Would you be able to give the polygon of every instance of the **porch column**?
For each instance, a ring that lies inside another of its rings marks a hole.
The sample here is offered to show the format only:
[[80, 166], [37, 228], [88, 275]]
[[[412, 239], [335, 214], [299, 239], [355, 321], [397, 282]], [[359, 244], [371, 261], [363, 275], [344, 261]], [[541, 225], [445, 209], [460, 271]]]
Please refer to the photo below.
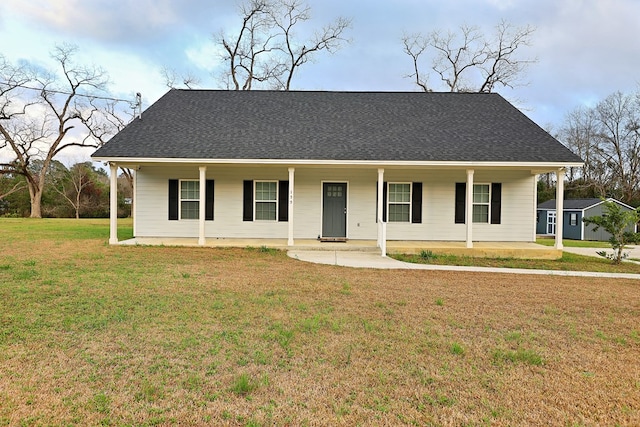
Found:
[[555, 243], [554, 248], [561, 250], [563, 249], [563, 240], [562, 242], [563, 235], [564, 205], [564, 182], [565, 172], [564, 168], [559, 168], [556, 173], [556, 228]]
[[538, 202], [537, 197], [537, 183], [539, 178], [539, 174], [534, 174], [533, 177], [533, 208], [532, 206], [533, 212], [533, 223], [532, 238], [532, 242], [536, 242], [537, 232], [537, 206]]
[[291, 167], [288, 168], [289, 178], [288, 210], [288, 246], [293, 246], [294, 244], [294, 188], [294, 178], [295, 168]]
[[118, 167], [116, 163], [109, 163], [110, 169], [110, 233], [109, 244], [118, 244], [117, 229], [117, 177]]
[[137, 197], [137, 172], [139, 168], [139, 167], [133, 169], [132, 193], [131, 202], [131, 213], [133, 225], [133, 237], [135, 238], [137, 235], [136, 231], [137, 227], [137, 205], [136, 201]]
[[199, 234], [198, 245], [203, 246], [206, 244], [205, 233], [206, 199], [206, 166], [200, 166], [199, 169]]
[[377, 238], [377, 245], [381, 250], [382, 257], [386, 256], [386, 225], [383, 221], [383, 211], [384, 207], [383, 203], [384, 189], [384, 169], [379, 167], [378, 172], [378, 180], [377, 193], [378, 197], [377, 208], [378, 233]]
[[473, 228], [473, 200], [474, 170], [472, 169], [467, 170], [466, 195], [466, 214], [465, 218], [466, 226], [466, 248], [473, 248], [472, 234]]

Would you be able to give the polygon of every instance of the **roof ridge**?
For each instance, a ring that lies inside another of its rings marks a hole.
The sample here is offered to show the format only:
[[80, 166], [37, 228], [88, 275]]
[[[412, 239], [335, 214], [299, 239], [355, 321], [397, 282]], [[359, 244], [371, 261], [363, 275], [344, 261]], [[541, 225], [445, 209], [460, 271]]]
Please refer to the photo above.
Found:
[[419, 91], [391, 90], [378, 90], [374, 91], [366, 90], [319, 90], [315, 89], [305, 90], [288, 90], [266, 89], [238, 90], [207, 88], [172, 88], [167, 93], [172, 91], [191, 92], [246, 93], [311, 93], [334, 94], [411, 94], [434, 95], [449, 95], [453, 96], [464, 95], [489, 95], [503, 97], [499, 92], [461, 92], [439, 91], [431, 91], [427, 92]]

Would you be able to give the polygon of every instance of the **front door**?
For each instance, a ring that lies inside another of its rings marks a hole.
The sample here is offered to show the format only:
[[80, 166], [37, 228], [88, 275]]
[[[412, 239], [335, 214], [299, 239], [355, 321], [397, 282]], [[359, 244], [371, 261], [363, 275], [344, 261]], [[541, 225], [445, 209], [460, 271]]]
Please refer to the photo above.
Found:
[[548, 211], [547, 214], [547, 234], [550, 235], [555, 235], [556, 219], [556, 212], [554, 211]]
[[323, 210], [322, 233], [322, 238], [346, 238], [346, 223], [347, 205], [346, 201], [347, 183], [323, 183]]

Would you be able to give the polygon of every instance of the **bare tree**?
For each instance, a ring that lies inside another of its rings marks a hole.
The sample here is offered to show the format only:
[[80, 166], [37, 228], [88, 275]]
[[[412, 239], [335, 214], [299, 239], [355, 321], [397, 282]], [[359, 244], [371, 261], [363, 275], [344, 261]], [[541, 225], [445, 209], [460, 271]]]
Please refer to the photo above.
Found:
[[585, 163], [583, 167], [579, 169], [572, 168], [568, 171], [567, 178], [573, 188], [590, 196], [605, 197], [608, 189], [611, 185], [611, 179], [610, 172], [598, 154], [598, 135], [599, 131], [598, 120], [594, 110], [581, 107], [571, 112], [566, 116], [558, 138], [562, 140], [566, 146], [583, 159]]
[[80, 212], [84, 201], [82, 197], [85, 189], [92, 184], [89, 169], [91, 168], [87, 164], [81, 163], [77, 163], [68, 170], [65, 182], [60, 183], [60, 187], [54, 185], [54, 190], [64, 198], [71, 205], [74, 210], [76, 219], [80, 219]]
[[165, 66], [162, 68], [161, 73], [164, 79], [166, 86], [171, 89], [179, 88], [182, 85], [188, 89], [192, 89], [197, 87], [200, 83], [200, 79], [191, 73], [188, 72], [184, 74], [182, 74], [171, 68]]
[[[59, 153], [72, 147], [96, 147], [98, 143], [89, 135], [81, 135], [72, 130], [84, 121], [87, 110], [91, 110], [83, 94], [104, 90], [107, 82], [106, 74], [101, 68], [76, 65], [73, 61], [74, 47], [65, 45], [54, 48], [52, 56], [59, 66], [61, 74], [60, 78], [51, 72], [32, 69], [27, 66], [13, 67], [5, 61], [0, 62], [1, 71], [0, 92], [0, 149], [10, 153], [13, 159], [0, 163], [0, 173], [23, 175], [26, 179], [31, 201], [31, 217], [42, 217], [41, 202], [47, 171], [52, 161]], [[42, 161], [42, 167], [35, 169], [29, 167], [36, 160]]]
[[610, 170], [620, 192], [622, 200], [629, 202], [636, 198], [640, 180], [640, 136], [637, 131], [637, 124], [640, 119], [640, 106], [631, 96], [616, 92], [603, 100], [595, 107], [600, 127], [598, 136], [599, 142], [597, 149], [598, 155]]
[[279, 48], [285, 55], [287, 61], [282, 63], [282, 68], [286, 70], [284, 74], [285, 79], [279, 83], [284, 90], [290, 90], [292, 80], [295, 72], [303, 65], [313, 58], [316, 53], [325, 50], [331, 53], [335, 52], [344, 40], [342, 35], [351, 26], [351, 20], [341, 17], [334, 22], [324, 27], [305, 43], [296, 42], [294, 35], [294, 28], [300, 23], [310, 19], [310, 7], [298, 0], [285, 0], [280, 2], [279, 8], [271, 12], [273, 21], [283, 37], [283, 45]]
[[271, 16], [270, 9], [272, 5], [264, 0], [252, 0], [240, 6], [240, 13], [242, 17], [242, 25], [236, 35], [226, 35], [222, 30], [215, 40], [224, 48], [225, 54], [222, 58], [227, 65], [227, 69], [223, 74], [230, 83], [227, 80], [227, 86], [236, 90], [251, 90], [254, 81], [261, 82], [268, 81], [273, 78], [274, 73], [280, 73], [276, 66], [271, 64], [268, 56], [275, 48], [275, 35], [270, 33], [274, 25]]
[[[94, 99], [89, 99], [89, 106], [85, 111], [82, 122], [91, 136], [96, 142], [98, 147], [104, 145], [111, 137], [124, 128], [127, 124], [133, 120], [137, 112], [141, 114], [142, 102], [141, 94], [139, 92], [136, 96], [136, 102], [130, 104], [130, 110], [124, 109], [121, 102], [113, 100], [109, 100], [105, 102]], [[133, 187], [134, 173], [132, 169], [124, 167], [120, 167], [123, 176], [125, 177], [132, 195], [132, 209], [134, 204], [133, 195]]]
[[429, 44], [425, 37], [420, 34], [406, 35], [402, 39], [404, 46], [404, 52], [412, 58], [413, 73], [408, 75], [407, 77], [414, 79], [416, 85], [420, 87], [425, 92], [430, 92], [433, 90], [429, 88], [428, 81], [428, 77], [423, 77], [420, 72], [419, 63], [420, 58], [428, 48]]
[[345, 18], [339, 18], [334, 22], [324, 27], [310, 39], [303, 42], [297, 40], [294, 30], [306, 21], [311, 20], [310, 7], [299, 0], [250, 0], [239, 8], [243, 20], [238, 32], [231, 34], [220, 33], [215, 39], [224, 49], [225, 70], [222, 77], [228, 88], [239, 90], [252, 90], [256, 84], [278, 89], [290, 90], [293, 78], [297, 70], [321, 51], [335, 52], [344, 40], [343, 35], [352, 22]]
[[[496, 26], [494, 35], [490, 38], [484, 35], [478, 27], [464, 25], [460, 27], [458, 33], [435, 31], [426, 36], [419, 33], [402, 37], [403, 50], [412, 60], [413, 72], [407, 76], [415, 81], [416, 85], [426, 92], [434, 89], [428, 85], [429, 75], [437, 76], [447, 89], [452, 92], [492, 92], [499, 86], [512, 88], [518, 85], [527, 66], [535, 61], [534, 59], [520, 58], [518, 55], [523, 48], [530, 45], [534, 28], [529, 26], [515, 28], [503, 20]], [[432, 51], [430, 72], [426, 73], [421, 72], [422, 58]]]
[[560, 136], [562, 141], [586, 162], [578, 178], [584, 188], [591, 188], [595, 196], [604, 197], [616, 197], [626, 203], [636, 203], [640, 201], [640, 99], [636, 96], [616, 92], [601, 101], [593, 108], [578, 108], [567, 115]]

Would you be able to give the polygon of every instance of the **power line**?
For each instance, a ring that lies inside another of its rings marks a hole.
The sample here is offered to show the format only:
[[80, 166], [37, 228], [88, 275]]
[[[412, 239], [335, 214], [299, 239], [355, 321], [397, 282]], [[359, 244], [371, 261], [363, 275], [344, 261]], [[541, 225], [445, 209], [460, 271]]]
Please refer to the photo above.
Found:
[[19, 87], [24, 89], [49, 92], [51, 93], [67, 95], [71, 95], [88, 98], [116, 101], [117, 102], [127, 102], [133, 105], [135, 102], [129, 99], [125, 99], [110, 97], [94, 95], [90, 95], [79, 93], [74, 93], [57, 90], [31, 87], [24, 85], [16, 84], [12, 84], [8, 82], [2, 81], [0, 85], [7, 85], [15, 87]]

